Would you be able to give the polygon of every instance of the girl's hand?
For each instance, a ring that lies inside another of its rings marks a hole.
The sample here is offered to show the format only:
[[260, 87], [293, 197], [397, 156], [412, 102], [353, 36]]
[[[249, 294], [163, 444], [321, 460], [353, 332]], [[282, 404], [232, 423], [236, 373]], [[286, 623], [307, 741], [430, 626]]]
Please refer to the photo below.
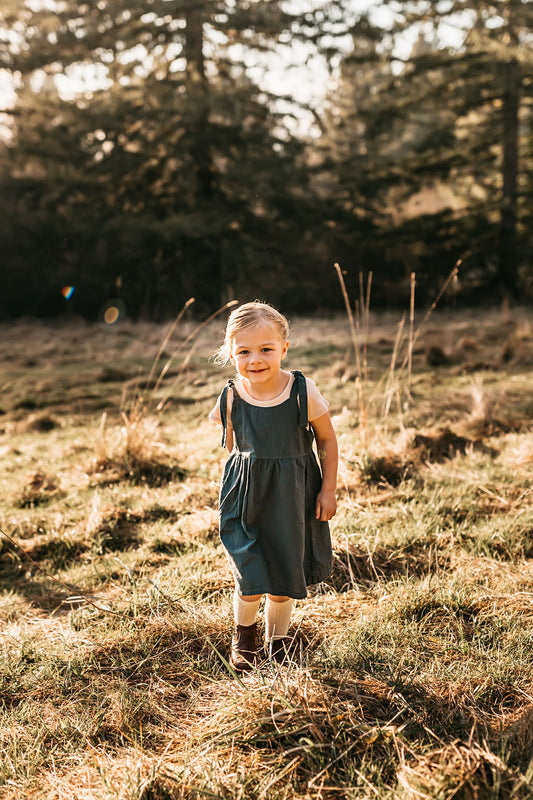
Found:
[[335, 493], [334, 491], [322, 489], [317, 496], [316, 505], [316, 512], [315, 510], [316, 519], [322, 521], [328, 521], [336, 514], [337, 504]]
[[322, 475], [322, 486], [317, 496], [315, 512], [316, 518], [321, 521], [328, 521], [335, 515], [337, 506], [335, 492], [338, 458], [338, 448], [335, 434], [328, 412], [310, 423], [314, 432]]

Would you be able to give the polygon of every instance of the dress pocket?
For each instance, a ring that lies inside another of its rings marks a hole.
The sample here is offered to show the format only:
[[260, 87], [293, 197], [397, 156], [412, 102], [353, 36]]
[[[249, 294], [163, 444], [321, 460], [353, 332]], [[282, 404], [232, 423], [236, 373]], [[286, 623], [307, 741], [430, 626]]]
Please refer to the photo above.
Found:
[[231, 456], [225, 466], [219, 497], [219, 513], [222, 527], [224, 522], [231, 519], [241, 518], [243, 514], [246, 491], [245, 488], [247, 483], [246, 476], [246, 465], [243, 458]]

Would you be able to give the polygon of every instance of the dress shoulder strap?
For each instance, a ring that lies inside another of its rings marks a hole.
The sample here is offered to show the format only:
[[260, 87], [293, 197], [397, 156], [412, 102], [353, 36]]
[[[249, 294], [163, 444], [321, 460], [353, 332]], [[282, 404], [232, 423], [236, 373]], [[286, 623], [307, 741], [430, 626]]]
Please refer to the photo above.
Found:
[[221, 446], [226, 447], [227, 432], [228, 416], [227, 404], [228, 400], [228, 390], [231, 389], [233, 394], [234, 387], [234, 383], [232, 379], [229, 379], [222, 392], [220, 398], [220, 414], [222, 426], [222, 435]]
[[308, 414], [308, 408], [307, 387], [305, 377], [300, 370], [292, 370], [293, 374], [298, 398], [299, 408], [299, 425], [307, 429], [309, 427]]

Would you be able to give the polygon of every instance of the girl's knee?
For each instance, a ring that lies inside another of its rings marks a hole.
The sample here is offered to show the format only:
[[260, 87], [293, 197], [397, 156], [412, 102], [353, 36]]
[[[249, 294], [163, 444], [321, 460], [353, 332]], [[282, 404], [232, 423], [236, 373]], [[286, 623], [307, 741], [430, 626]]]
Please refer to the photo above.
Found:
[[268, 594], [267, 596], [270, 601], [276, 603], [282, 603], [286, 602], [291, 599], [287, 596], [279, 596]]
[[246, 602], [255, 602], [259, 601], [262, 597], [262, 595], [258, 594], [260, 595], [239, 595], [239, 599]]

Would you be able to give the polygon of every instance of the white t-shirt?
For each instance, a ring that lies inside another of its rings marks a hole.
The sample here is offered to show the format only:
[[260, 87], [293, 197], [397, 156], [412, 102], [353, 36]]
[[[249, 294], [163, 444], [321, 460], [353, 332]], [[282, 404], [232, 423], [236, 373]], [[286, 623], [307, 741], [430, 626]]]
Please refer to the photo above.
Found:
[[[270, 407], [278, 405], [284, 402], [289, 398], [294, 381], [294, 375], [290, 372], [290, 377], [286, 386], [283, 390], [277, 397], [267, 400], [259, 400], [252, 397], [247, 391], [241, 378], [234, 381], [234, 388], [242, 399], [252, 405], [262, 407]], [[308, 405], [308, 420], [311, 422], [324, 414], [328, 411], [329, 403], [320, 393], [314, 381], [306, 377], [306, 381]], [[216, 423], [221, 424], [220, 408], [220, 396], [215, 406], [209, 414], [209, 418]], [[233, 398], [231, 392], [228, 392], [228, 413], [230, 413]]]

